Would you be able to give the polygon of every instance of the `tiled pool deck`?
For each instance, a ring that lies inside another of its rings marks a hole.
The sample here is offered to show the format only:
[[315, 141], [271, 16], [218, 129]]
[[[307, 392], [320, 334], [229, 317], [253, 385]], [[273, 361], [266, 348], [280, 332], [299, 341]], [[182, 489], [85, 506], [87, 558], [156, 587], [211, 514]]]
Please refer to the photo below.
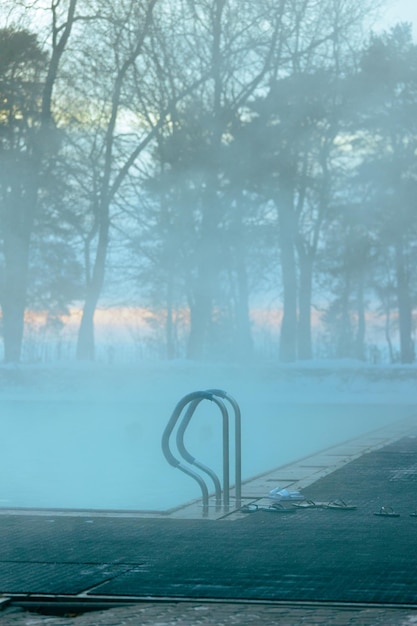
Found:
[[[409, 419], [267, 473], [245, 483], [243, 487], [243, 502], [268, 507], [271, 502], [264, 496], [275, 486], [301, 490], [308, 500], [328, 502], [338, 498], [357, 506], [353, 511], [316, 508], [298, 509], [291, 515], [260, 510], [247, 515], [233, 508], [220, 511], [210, 505], [208, 517], [202, 518], [201, 503], [195, 502], [162, 515], [139, 513], [24, 511], [2, 510], [0, 517], [0, 590], [5, 608], [0, 615], [5, 624], [26, 624], [28, 613], [16, 612], [18, 607], [58, 606], [73, 611], [125, 603], [135, 605], [71, 618], [77, 624], [116, 624], [116, 613], [123, 624], [194, 624], [247, 624], [251, 623], [288, 624], [417, 624], [417, 518], [413, 514], [417, 508], [417, 415]], [[66, 617], [49, 618], [48, 625], [72, 623]], [[382, 507], [394, 509], [398, 516], [386, 517], [378, 515]]]

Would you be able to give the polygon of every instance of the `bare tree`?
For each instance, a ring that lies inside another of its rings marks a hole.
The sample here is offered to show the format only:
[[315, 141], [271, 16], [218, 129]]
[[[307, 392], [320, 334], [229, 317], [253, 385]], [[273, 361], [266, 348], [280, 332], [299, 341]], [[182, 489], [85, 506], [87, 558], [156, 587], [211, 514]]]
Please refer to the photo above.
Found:
[[311, 357], [311, 313], [313, 272], [316, 253], [325, 216], [330, 208], [333, 172], [331, 165], [336, 146], [334, 142], [343, 127], [343, 84], [352, 64], [352, 41], [361, 41], [361, 28], [371, 9], [370, 3], [346, 2], [293, 2], [285, 15], [286, 38], [281, 56], [276, 58], [267, 93], [255, 103], [254, 136], [260, 129], [265, 141], [265, 170], [261, 173], [263, 194], [276, 204], [283, 297], [283, 312], [280, 341], [280, 359], [286, 361]]
[[3, 186], [4, 213], [3, 218], [4, 273], [2, 300], [3, 334], [6, 361], [19, 361], [23, 336], [30, 257], [31, 239], [36, 218], [40, 191], [45, 187], [48, 170], [58, 148], [58, 136], [52, 101], [53, 92], [57, 79], [59, 67], [74, 23], [77, 0], [70, 0], [62, 14], [58, 10], [59, 1], [52, 4], [52, 29], [47, 55], [43, 52], [34, 35], [27, 35], [28, 31], [3, 31], [2, 42], [5, 64], [1, 69], [2, 88], [6, 91], [5, 96], [6, 108], [3, 112], [2, 124], [5, 131], [2, 144], [2, 155], [9, 180]]
[[[165, 183], [169, 186], [167, 200], [173, 207], [176, 221], [183, 225], [184, 242], [177, 241], [190, 313], [190, 331], [187, 353], [190, 358], [200, 358], [217, 349], [221, 323], [230, 315], [229, 278], [235, 274], [235, 323], [239, 325], [241, 337], [245, 325], [246, 340], [249, 345], [248, 297], [241, 236], [236, 242], [236, 233], [245, 210], [242, 193], [244, 186], [236, 177], [237, 169], [227, 161], [233, 156], [230, 147], [232, 136], [246, 111], [249, 98], [265, 84], [271, 61], [276, 51], [279, 28], [284, 2], [275, 3], [272, 13], [270, 4], [249, 2], [189, 0], [181, 4], [184, 19], [173, 20], [177, 25], [161, 34], [163, 42], [154, 47], [156, 52], [166, 51], [158, 66], [167, 70], [159, 80], [160, 90], [172, 99], [182, 80], [189, 81], [191, 74], [205, 79], [172, 110], [171, 124], [160, 133], [158, 156]], [[232, 334], [226, 331], [222, 337], [228, 342]], [[233, 271], [231, 272], [231, 252], [234, 245]], [[227, 234], [227, 230], [233, 226], [234, 232]], [[176, 37], [171, 36], [173, 29]]]

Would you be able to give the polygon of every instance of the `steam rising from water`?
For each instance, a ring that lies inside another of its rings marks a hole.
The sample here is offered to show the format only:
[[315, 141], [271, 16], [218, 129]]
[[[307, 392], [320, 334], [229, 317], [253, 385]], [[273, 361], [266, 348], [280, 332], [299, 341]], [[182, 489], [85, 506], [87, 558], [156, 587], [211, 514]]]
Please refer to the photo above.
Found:
[[[161, 452], [161, 436], [174, 407], [184, 394], [200, 389], [223, 388], [236, 398], [242, 410], [242, 437], [243, 479], [248, 478], [415, 413], [412, 369], [396, 373], [396, 379], [388, 379], [385, 370], [379, 370], [379, 380], [372, 379], [367, 368], [348, 365], [337, 371], [319, 369], [319, 364], [304, 370], [274, 366], [262, 366], [247, 368], [218, 365], [194, 365], [180, 362], [172, 364], [149, 364], [134, 368], [39, 369], [25, 368], [16, 372], [4, 370], [0, 393], [3, 445], [0, 461], [0, 507], [46, 507], [102, 509], [166, 509], [200, 496], [198, 484], [168, 465]], [[193, 455], [221, 475], [221, 418], [215, 406], [208, 402], [200, 405], [186, 433], [186, 445]]]

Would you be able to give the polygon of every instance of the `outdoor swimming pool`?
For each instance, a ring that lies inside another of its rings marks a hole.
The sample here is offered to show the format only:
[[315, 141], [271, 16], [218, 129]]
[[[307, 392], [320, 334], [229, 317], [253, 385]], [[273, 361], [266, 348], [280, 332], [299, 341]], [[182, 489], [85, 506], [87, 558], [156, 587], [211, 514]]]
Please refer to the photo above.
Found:
[[[12, 423], [7, 424], [8, 444], [2, 452], [0, 464], [0, 507], [11, 507], [113, 509], [166, 509], [200, 496], [199, 487], [194, 481], [169, 465], [161, 453], [160, 430], [135, 417], [135, 407], [131, 405], [94, 407], [100, 414], [121, 412], [116, 420], [94, 416], [82, 406], [75, 404], [63, 408], [52, 403], [47, 408], [55, 415], [60, 414], [59, 421], [45, 414], [45, 405], [20, 403], [11, 412]], [[303, 407], [280, 406], [277, 419], [288, 420], [272, 432], [270, 420], [243, 416], [243, 434], [242, 441], [243, 475], [245, 479], [388, 423], [411, 414], [405, 407], [400, 413], [382, 405], [312, 405]], [[218, 415], [197, 415], [190, 426], [189, 447], [194, 456], [211, 467], [221, 476], [221, 430]]]
[[[144, 384], [126, 393], [126, 388], [110, 394], [103, 388], [102, 393], [92, 392], [60, 393], [14, 390], [1, 394], [3, 444], [0, 459], [0, 508], [12, 507], [143, 510], [148, 509], [164, 510], [201, 496], [199, 486], [191, 479], [168, 464], [161, 451], [161, 436], [174, 407], [184, 392], [218, 385], [218, 380], [210, 380], [204, 387], [188, 377], [166, 387], [157, 382], [156, 386]], [[294, 392], [292, 399], [271, 383], [260, 380], [252, 385], [238, 385], [228, 391], [239, 401], [242, 412], [242, 472], [244, 480], [289, 462], [409, 416], [416, 409], [408, 403], [398, 404], [377, 402], [368, 396], [357, 397], [345, 396], [326, 395], [327, 402]], [[186, 435], [187, 447], [194, 456], [221, 474], [221, 422], [218, 412], [211, 402], [207, 402], [195, 415]]]

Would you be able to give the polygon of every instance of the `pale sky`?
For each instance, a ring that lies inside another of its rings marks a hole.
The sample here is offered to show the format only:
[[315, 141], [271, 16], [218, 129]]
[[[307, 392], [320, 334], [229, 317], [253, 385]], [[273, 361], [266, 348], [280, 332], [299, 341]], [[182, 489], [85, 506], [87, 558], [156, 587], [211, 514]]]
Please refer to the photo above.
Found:
[[417, 39], [417, 0], [392, 0], [386, 5], [390, 6], [384, 12], [384, 17], [381, 23], [382, 28], [388, 28], [398, 22], [411, 22], [413, 26], [414, 39]]

